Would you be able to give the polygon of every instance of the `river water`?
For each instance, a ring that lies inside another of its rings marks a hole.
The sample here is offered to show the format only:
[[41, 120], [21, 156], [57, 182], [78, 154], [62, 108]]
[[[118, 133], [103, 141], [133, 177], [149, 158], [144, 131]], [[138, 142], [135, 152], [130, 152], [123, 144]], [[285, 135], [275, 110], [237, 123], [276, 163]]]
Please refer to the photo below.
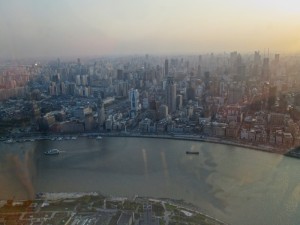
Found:
[[[105, 138], [101, 140], [82, 138], [76, 140], [56, 141], [42, 141], [8, 144], [0, 143], [0, 199], [6, 199], [10, 198], [21, 199], [34, 197], [36, 192], [83, 192], [98, 191], [107, 195], [124, 196], [131, 197], [135, 195], [182, 199], [197, 206], [206, 213], [233, 225], [265, 225], [269, 224], [286, 225], [300, 224], [300, 160], [273, 154], [243, 148], [224, 145], [191, 141], [138, 138]], [[57, 148], [64, 152], [57, 156], [45, 156], [43, 152], [52, 148]], [[199, 155], [185, 155], [186, 150], [199, 151]]]

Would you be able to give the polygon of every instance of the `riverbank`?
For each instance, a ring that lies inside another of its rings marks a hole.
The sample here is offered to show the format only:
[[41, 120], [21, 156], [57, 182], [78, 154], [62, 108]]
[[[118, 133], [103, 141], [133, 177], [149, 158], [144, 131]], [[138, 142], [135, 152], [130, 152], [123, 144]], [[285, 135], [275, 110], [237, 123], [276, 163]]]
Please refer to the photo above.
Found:
[[[191, 224], [216, 225], [228, 225], [220, 220], [202, 212], [196, 207], [189, 203], [179, 200], [164, 198], [165, 199], [146, 197], [142, 197], [135, 195], [131, 200], [127, 197], [123, 197], [105, 196], [96, 192], [54, 193], [50, 193], [46, 192], [37, 194], [37, 198], [33, 200], [3, 201], [0, 205], [0, 217], [7, 218], [14, 217], [14, 220], [20, 222], [29, 221], [33, 224], [42, 221], [47, 224], [55, 221], [57, 225], [62, 222], [67, 225], [73, 224], [79, 220], [88, 221], [99, 221], [91, 224], [116, 224], [115, 221], [119, 221], [122, 216], [127, 218], [136, 224], [145, 218], [144, 213], [160, 224], [181, 224], [184, 222]], [[147, 210], [145, 212], [145, 205]], [[151, 210], [149, 211], [149, 206]]]
[[194, 135], [175, 134], [169, 135], [171, 134], [145, 134], [124, 132], [120, 133], [106, 133], [99, 132], [87, 133], [73, 134], [75, 133], [65, 134], [50, 133], [44, 134], [46, 133], [41, 133], [35, 132], [37, 133], [27, 133], [26, 137], [21, 137], [14, 139], [11, 138], [2, 140], [5, 143], [9, 144], [15, 142], [33, 141], [38, 140], [50, 140], [54, 141], [56, 140], [60, 141], [65, 140], [76, 140], [78, 136], [83, 137], [90, 137], [95, 138], [100, 136], [107, 137], [123, 137], [146, 138], [153, 138], [168, 139], [177, 140], [198, 141], [205, 142], [209, 143], [222, 144], [239, 147], [261, 151], [283, 155], [287, 155], [293, 157], [300, 158], [290, 154], [286, 154], [290, 151], [289, 149], [275, 148], [273, 146], [263, 145], [258, 145], [248, 144], [232, 141], [234, 140], [225, 140], [220, 138], [214, 137], [205, 137], [193, 134]]
[[278, 149], [273, 148], [272, 146], [254, 145], [250, 145], [227, 140], [224, 140], [220, 138], [210, 137], [202, 138], [198, 136], [190, 135], [154, 135], [136, 134], [132, 134], [128, 133], [128, 134], [124, 133], [120, 134], [106, 133], [99, 133], [99, 135], [106, 137], [124, 137], [145, 138], [152, 138], [167, 139], [178, 140], [197, 141], [211, 143], [228, 145], [232, 146], [245, 148], [272, 153], [281, 154], [281, 155], [285, 154], [288, 150], [287, 150], [283, 152]]

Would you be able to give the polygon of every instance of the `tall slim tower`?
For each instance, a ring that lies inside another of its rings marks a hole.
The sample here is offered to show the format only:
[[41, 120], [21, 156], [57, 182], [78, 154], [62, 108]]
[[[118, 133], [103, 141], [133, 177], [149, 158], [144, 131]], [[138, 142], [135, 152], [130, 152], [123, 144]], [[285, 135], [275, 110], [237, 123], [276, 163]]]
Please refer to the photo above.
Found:
[[168, 76], [167, 80], [166, 89], [166, 103], [168, 107], [169, 111], [170, 112], [172, 113], [176, 111], [176, 85], [172, 76]]
[[130, 89], [129, 93], [129, 97], [130, 103], [131, 111], [135, 111], [134, 112], [138, 111], [139, 99], [139, 93], [137, 89]]
[[104, 105], [101, 98], [99, 99], [98, 100], [98, 126], [100, 131], [103, 127], [103, 125], [105, 121], [105, 114]]

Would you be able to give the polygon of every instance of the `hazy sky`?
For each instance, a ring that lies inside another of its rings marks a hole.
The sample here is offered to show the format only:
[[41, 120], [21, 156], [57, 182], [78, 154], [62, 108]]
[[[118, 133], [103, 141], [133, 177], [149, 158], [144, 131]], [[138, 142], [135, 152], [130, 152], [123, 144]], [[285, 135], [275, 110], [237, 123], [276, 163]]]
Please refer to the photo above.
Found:
[[206, 52], [227, 52], [235, 50], [245, 52], [270, 48], [271, 52], [300, 52], [300, 0], [253, 0], [249, 1], [243, 0], [0, 0], [0, 57], [26, 57], [47, 56], [54, 57], [100, 55], [113, 54], [143, 54], [147, 53], [154, 54], [190, 53], [195, 54]]

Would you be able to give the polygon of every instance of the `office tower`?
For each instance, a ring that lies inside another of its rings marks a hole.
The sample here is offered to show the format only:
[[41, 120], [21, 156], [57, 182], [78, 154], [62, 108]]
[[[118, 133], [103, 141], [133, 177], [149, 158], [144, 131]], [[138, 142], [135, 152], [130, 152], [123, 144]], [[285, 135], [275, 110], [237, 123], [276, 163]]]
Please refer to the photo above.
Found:
[[169, 64], [168, 66], [169, 62], [168, 64], [168, 59], [166, 59], [165, 62], [165, 76], [168, 76], [169, 74]]
[[195, 100], [195, 95], [196, 93], [195, 88], [190, 85], [186, 90], [187, 101], [188, 100]]
[[81, 84], [84, 86], [88, 85], [88, 76], [86, 75], [81, 75]]
[[199, 55], [198, 61], [197, 74], [199, 76], [201, 76], [202, 72], [202, 55]]
[[66, 95], [67, 93], [67, 91], [66, 86], [64, 82], [62, 82], [59, 84], [60, 92], [62, 95]]
[[169, 76], [167, 79], [166, 90], [166, 103], [171, 114], [172, 113], [176, 111], [176, 85], [174, 81], [173, 77]]
[[98, 125], [99, 129], [102, 129], [103, 127], [103, 125], [105, 121], [105, 114], [104, 105], [101, 98], [99, 99], [98, 100]]
[[255, 65], [259, 65], [261, 62], [261, 57], [259, 51], [255, 51], [254, 56], [254, 63]]
[[49, 87], [49, 93], [51, 96], [55, 96], [58, 95], [58, 90], [56, 89], [58, 89], [55, 82], [51, 82], [51, 83]]
[[228, 102], [226, 103], [231, 104], [236, 104], [240, 101], [242, 100], [243, 96], [243, 92], [242, 88], [238, 85], [237, 84], [235, 81], [230, 87], [228, 91]]
[[138, 111], [139, 107], [138, 104], [139, 106], [139, 93], [137, 89], [131, 89], [129, 92], [129, 96], [131, 111], [135, 111], [134, 112]]
[[176, 100], [176, 105], [179, 110], [183, 109], [182, 108], [182, 102], [183, 96], [181, 95], [177, 95]]
[[262, 79], [267, 80], [271, 79], [270, 78], [270, 71], [269, 62], [269, 58], [264, 58], [263, 62], [262, 71]]
[[209, 89], [210, 76], [210, 72], [206, 71], [204, 74], [204, 83], [207, 90]]
[[81, 79], [80, 75], [76, 75], [76, 85], [81, 85]]
[[252, 71], [252, 76], [259, 77], [260, 75], [260, 70], [261, 60], [261, 56], [259, 52], [260, 51], [255, 51], [254, 54], [254, 59]]
[[270, 109], [275, 105], [277, 96], [277, 87], [275, 86], [272, 86], [270, 87], [269, 88], [268, 104], [268, 108]]

